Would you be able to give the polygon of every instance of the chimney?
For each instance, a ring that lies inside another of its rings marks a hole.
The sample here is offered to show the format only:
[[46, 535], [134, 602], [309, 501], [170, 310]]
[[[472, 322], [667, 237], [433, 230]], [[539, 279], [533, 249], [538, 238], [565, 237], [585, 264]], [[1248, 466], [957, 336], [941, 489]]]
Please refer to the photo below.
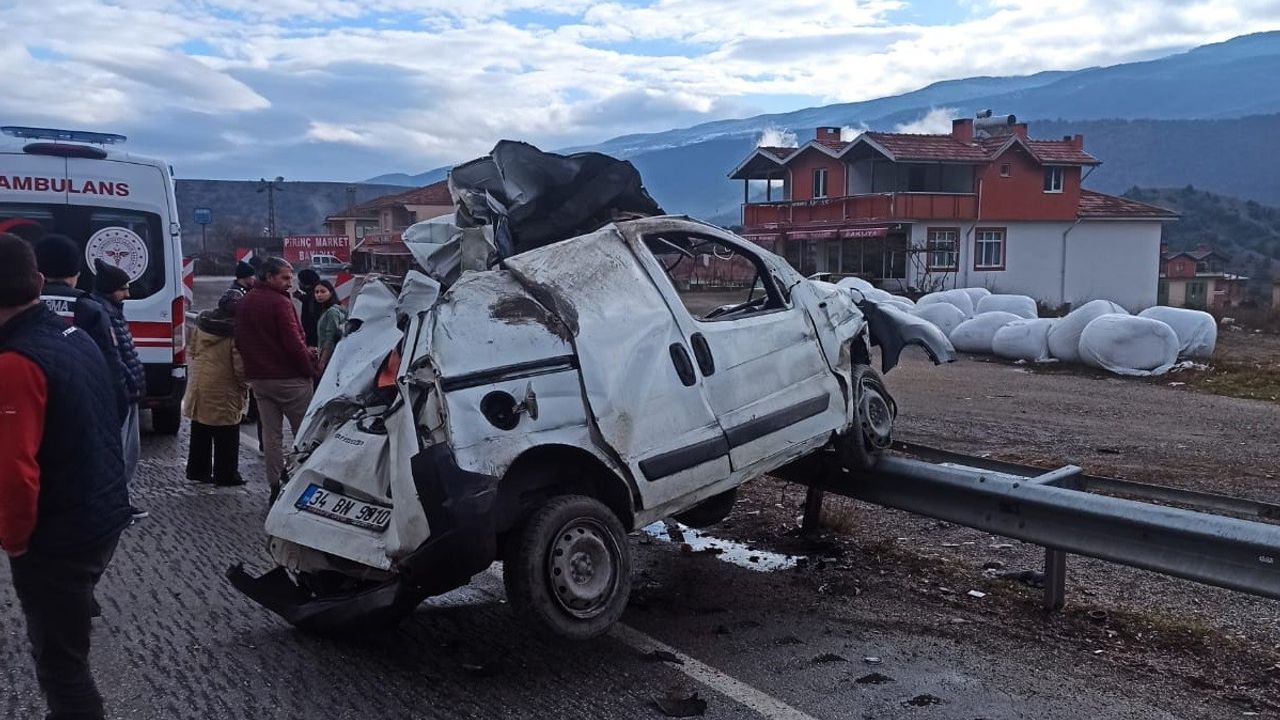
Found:
[[1076, 134], [1071, 137], [1073, 147], [1080, 150], [1084, 150], [1084, 138], [1082, 134]]
[[820, 143], [828, 145], [833, 145], [841, 143], [841, 133], [839, 127], [829, 127], [818, 127], [816, 130], [815, 139]]
[[952, 137], [961, 142], [968, 143], [972, 142], [974, 133], [973, 120], [969, 118], [958, 118], [953, 120], [951, 132]]
[[1016, 135], [1024, 139], [1028, 139], [1028, 128], [1027, 123], [1018, 123], [1011, 125], [1012, 134]]

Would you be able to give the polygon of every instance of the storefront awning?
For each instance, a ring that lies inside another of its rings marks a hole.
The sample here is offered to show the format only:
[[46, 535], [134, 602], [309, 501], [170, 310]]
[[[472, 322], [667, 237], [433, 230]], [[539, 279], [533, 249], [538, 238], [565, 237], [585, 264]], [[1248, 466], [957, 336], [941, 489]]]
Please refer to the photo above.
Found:
[[886, 236], [888, 232], [888, 228], [883, 226], [865, 227], [848, 228], [840, 230], [840, 237], [848, 239], [875, 238], [881, 238]]

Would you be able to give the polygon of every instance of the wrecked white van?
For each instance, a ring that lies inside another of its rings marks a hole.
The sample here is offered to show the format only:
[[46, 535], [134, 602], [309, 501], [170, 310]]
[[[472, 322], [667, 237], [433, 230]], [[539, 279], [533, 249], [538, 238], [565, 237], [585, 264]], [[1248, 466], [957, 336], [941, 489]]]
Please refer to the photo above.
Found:
[[[229, 574], [236, 587], [298, 627], [323, 629], [399, 619], [426, 597], [455, 589], [500, 559], [510, 606], [558, 635], [582, 639], [600, 634], [621, 616], [629, 596], [631, 568], [626, 533], [671, 516], [697, 526], [718, 522], [730, 510], [738, 485], [833, 445], [848, 467], [867, 467], [890, 442], [895, 404], [871, 363], [870, 344], [881, 345], [883, 370], [893, 366], [904, 344], [919, 344], [936, 362], [952, 359], [949, 342], [932, 326], [893, 308], [855, 300], [834, 285], [804, 279], [783, 260], [718, 227], [681, 217], [658, 216], [608, 224], [594, 232], [505, 257], [494, 269], [457, 272], [446, 291], [429, 275], [411, 271], [398, 295], [380, 281], [367, 284], [352, 307], [353, 332], [340, 343], [296, 441], [290, 478], [265, 520], [276, 569], [256, 579], [237, 566]], [[431, 229], [454, 237], [454, 259], [491, 246], [476, 234], [439, 221]]]

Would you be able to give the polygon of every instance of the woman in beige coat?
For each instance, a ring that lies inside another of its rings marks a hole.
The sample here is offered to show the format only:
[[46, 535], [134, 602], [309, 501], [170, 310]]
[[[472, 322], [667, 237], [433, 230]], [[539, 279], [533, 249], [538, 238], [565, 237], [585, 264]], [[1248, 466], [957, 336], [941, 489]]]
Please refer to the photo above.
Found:
[[188, 348], [190, 373], [183, 403], [184, 413], [191, 421], [190, 443], [186, 473], [187, 479], [198, 482], [209, 482], [221, 486], [236, 486], [245, 484], [238, 471], [239, 425], [247, 406], [248, 387], [244, 379], [239, 354], [234, 345], [231, 315], [221, 310], [210, 310], [200, 314]]

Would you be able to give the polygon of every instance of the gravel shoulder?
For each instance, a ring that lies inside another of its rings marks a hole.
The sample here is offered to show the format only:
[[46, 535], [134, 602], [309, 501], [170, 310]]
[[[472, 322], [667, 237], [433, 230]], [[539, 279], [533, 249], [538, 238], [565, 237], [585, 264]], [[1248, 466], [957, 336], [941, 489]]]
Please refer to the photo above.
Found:
[[[809, 555], [815, 565], [807, 577], [823, 592], [873, 593], [903, 598], [902, 606], [917, 608], [901, 620], [924, 628], [936, 625], [936, 612], [953, 613], [967, 635], [980, 643], [1049, 644], [1131, 678], [1133, 693], [1165, 692], [1171, 683], [1198, 700], [1183, 709], [1187, 716], [1222, 717], [1280, 712], [1280, 603], [1079, 557], [1069, 559], [1067, 610], [1048, 614], [1040, 608], [1041, 590], [1027, 583], [997, 578], [1001, 572], [1042, 570], [1043, 549], [944, 522], [831, 496], [824, 505], [825, 532], [817, 538], [801, 538], [797, 532], [805, 489], [766, 478], [747, 487], [738, 510], [717, 533], [773, 550]], [[899, 404], [898, 438], [960, 452], [1050, 467], [1070, 462], [1096, 474], [1274, 501], [1280, 494], [1280, 403], [1208, 394], [1172, 376], [1158, 381], [1123, 379], [1079, 369], [1031, 367], [967, 355], [951, 365], [938, 367], [912, 356], [886, 378]], [[1247, 346], [1265, 361], [1269, 349]]]

